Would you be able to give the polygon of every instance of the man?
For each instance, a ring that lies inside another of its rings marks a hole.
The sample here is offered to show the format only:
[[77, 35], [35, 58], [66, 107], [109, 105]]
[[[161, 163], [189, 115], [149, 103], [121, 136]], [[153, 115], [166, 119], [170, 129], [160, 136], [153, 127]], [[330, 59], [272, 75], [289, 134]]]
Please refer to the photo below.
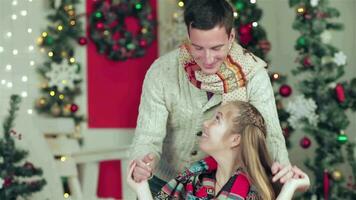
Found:
[[235, 42], [235, 33], [233, 29], [233, 8], [224, 0], [193, 0], [187, 4], [184, 17], [188, 32], [189, 41], [183, 44], [180, 48], [161, 57], [153, 63], [146, 75], [143, 88], [136, 131], [130, 156], [138, 163], [133, 172], [134, 179], [138, 182], [150, 178], [150, 186], [153, 193], [157, 192], [167, 181], [175, 177], [180, 172], [194, 162], [204, 158], [204, 153], [198, 150], [197, 142], [201, 134], [203, 121], [211, 117], [218, 105], [225, 102], [237, 100], [247, 101], [253, 104], [262, 114], [266, 120], [268, 133], [267, 140], [269, 151], [275, 162], [272, 172], [278, 172], [273, 179], [284, 182], [292, 176], [288, 155], [277, 115], [273, 90], [266, 69], [266, 63], [257, 57], [245, 50]]

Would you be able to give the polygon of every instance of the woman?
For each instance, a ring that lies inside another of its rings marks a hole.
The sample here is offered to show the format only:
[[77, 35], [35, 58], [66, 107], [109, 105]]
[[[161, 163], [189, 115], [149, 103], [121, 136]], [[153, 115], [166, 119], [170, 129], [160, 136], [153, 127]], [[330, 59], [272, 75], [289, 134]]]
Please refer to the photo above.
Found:
[[[295, 167], [291, 170], [303, 175], [294, 177], [284, 184], [281, 193], [276, 185], [272, 185], [272, 176], [271, 169], [272, 161], [268, 153], [266, 143], [266, 127], [264, 119], [257, 109], [247, 102], [236, 101], [225, 104], [218, 109], [213, 119], [204, 122], [204, 128], [199, 145], [202, 151], [208, 154], [209, 156], [193, 165], [174, 179], [168, 182], [155, 197], [155, 199], [261, 199], [265, 200], [280, 199], [282, 200], [291, 199], [295, 190], [309, 187], [310, 184], [307, 175]], [[136, 183], [131, 176], [136, 163], [132, 161], [127, 179], [129, 184], [135, 191], [138, 195], [139, 199], [153, 199], [146, 180], [140, 183]]]

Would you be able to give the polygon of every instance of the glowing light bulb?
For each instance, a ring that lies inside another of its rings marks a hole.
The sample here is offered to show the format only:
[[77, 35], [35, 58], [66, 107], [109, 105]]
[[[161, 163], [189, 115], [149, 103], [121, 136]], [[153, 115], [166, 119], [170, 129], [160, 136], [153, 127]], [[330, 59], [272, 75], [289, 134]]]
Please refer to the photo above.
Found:
[[60, 24], [57, 28], [58, 31], [62, 31], [63, 30], [63, 26], [61, 25]]
[[238, 13], [236, 12], [234, 12], [233, 15], [236, 19], [238, 17]]
[[26, 76], [22, 76], [22, 80], [23, 82], [27, 82], [28, 81], [28, 77]]
[[305, 9], [302, 7], [301, 7], [297, 9], [297, 12], [300, 13], [304, 13]]
[[26, 91], [22, 91], [24, 92], [21, 92], [21, 96], [24, 98], [28, 96], [27, 92]]
[[69, 59], [70, 63], [74, 63], [75, 62], [75, 58], [73, 57], [72, 57]]
[[9, 88], [12, 88], [13, 87], [13, 83], [11, 82], [7, 82], [6, 86]]
[[9, 71], [13, 70], [12, 69], [12, 65], [8, 64], [6, 66], [6, 70]]
[[27, 15], [27, 11], [26, 10], [23, 10], [19, 13], [23, 16], [26, 16]]
[[178, 4], [179, 7], [183, 7], [184, 6], [184, 2], [183, 1], [179, 1]]
[[60, 160], [63, 162], [66, 161], [67, 158], [65, 156], [61, 156]]

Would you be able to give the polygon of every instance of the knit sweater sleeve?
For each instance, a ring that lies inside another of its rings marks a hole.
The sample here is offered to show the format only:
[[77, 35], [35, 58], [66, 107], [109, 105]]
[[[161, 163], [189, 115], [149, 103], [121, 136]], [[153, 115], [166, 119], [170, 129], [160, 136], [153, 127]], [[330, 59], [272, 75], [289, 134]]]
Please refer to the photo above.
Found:
[[267, 145], [271, 156], [274, 161], [277, 161], [283, 164], [288, 164], [289, 162], [288, 153], [286, 147], [284, 136], [283, 136], [278, 116], [275, 101], [273, 89], [268, 75], [266, 69], [260, 68], [253, 77], [252, 77], [247, 85], [247, 89], [249, 100], [249, 102], [257, 108], [263, 116], [267, 126]]
[[166, 127], [168, 115], [168, 110], [167, 110], [164, 98], [164, 74], [162, 66], [157, 61], [152, 64], [145, 77], [142, 90], [141, 99], [137, 124], [134, 137], [133, 142], [130, 149], [130, 159], [135, 159], [149, 153], [154, 153], [160, 158], [162, 147], [163, 140], [166, 135]]

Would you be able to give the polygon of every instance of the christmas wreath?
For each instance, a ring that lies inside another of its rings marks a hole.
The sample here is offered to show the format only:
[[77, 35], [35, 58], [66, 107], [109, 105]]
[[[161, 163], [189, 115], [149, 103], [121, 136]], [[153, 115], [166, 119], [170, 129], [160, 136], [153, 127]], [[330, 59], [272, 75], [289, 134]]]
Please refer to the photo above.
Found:
[[[148, 0], [97, 0], [94, 4], [94, 9], [90, 16], [89, 31], [90, 37], [97, 47], [99, 53], [107, 55], [111, 60], [125, 60], [129, 58], [144, 57], [146, 47], [150, 45], [155, 38], [155, 22], [150, 5]], [[135, 30], [129, 30], [127, 26], [134, 27]]]

